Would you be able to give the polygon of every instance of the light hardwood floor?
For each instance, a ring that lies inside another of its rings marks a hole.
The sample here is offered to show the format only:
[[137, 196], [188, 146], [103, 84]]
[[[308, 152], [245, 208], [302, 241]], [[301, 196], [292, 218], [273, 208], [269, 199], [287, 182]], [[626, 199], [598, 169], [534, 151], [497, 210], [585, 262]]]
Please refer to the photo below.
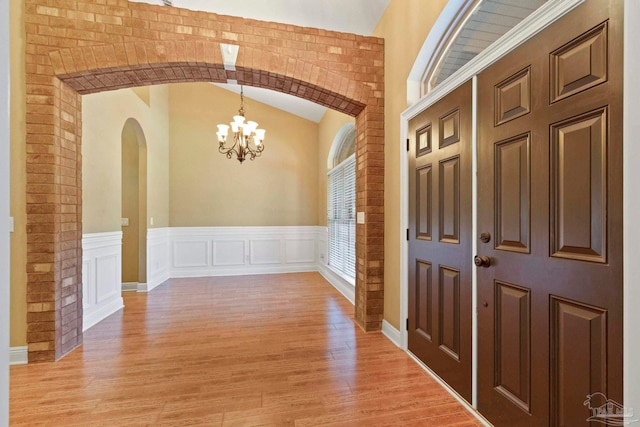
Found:
[[87, 331], [82, 346], [58, 362], [11, 367], [10, 425], [85, 426], [189, 425], [222, 426], [475, 426], [482, 425], [414, 362], [380, 333], [365, 334], [352, 320], [353, 307], [317, 273], [216, 278], [172, 279], [148, 294], [124, 293], [125, 308]]

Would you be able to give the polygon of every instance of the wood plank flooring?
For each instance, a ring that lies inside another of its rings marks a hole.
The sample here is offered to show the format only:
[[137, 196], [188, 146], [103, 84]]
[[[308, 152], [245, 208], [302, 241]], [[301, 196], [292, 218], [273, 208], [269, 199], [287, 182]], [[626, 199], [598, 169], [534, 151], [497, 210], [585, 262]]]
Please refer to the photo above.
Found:
[[482, 425], [414, 362], [380, 333], [365, 334], [352, 320], [353, 307], [317, 273], [292, 274], [170, 280], [148, 294], [124, 293], [125, 309], [109, 317], [85, 333], [83, 346], [58, 362], [11, 367], [10, 425], [47, 426], [191, 426], [478, 426]]

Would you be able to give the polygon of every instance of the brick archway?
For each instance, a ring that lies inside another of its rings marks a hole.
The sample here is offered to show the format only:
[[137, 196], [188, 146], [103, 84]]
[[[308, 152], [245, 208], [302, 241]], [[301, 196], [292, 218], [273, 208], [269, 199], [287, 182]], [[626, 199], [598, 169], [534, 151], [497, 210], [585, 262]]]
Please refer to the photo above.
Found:
[[[194, 81], [225, 82], [230, 78], [242, 84], [267, 88], [297, 96], [356, 117], [357, 209], [366, 213], [367, 223], [357, 225], [356, 321], [367, 331], [380, 329], [383, 315], [383, 190], [384, 172], [383, 43], [381, 39], [237, 18], [162, 6], [155, 6], [119, 0], [114, 6], [79, 0], [73, 9], [52, 6], [45, 0], [29, 0], [26, 5], [27, 175], [27, 257], [28, 344], [30, 361], [56, 360], [82, 343], [81, 219], [82, 215], [81, 144], [81, 95], [90, 93], [144, 85]], [[235, 71], [224, 70], [219, 43], [240, 45]]]

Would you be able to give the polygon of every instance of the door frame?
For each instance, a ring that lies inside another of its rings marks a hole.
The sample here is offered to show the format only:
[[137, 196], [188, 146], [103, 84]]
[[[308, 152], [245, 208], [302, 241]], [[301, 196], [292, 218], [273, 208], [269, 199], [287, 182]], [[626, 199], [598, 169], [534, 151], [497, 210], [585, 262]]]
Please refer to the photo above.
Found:
[[[408, 315], [408, 246], [405, 231], [409, 226], [408, 189], [409, 162], [405, 142], [408, 137], [409, 121], [464, 82], [473, 78], [473, 99], [472, 128], [476, 129], [477, 74], [557, 20], [587, 0], [561, 0], [546, 3], [504, 36], [464, 66], [455, 74], [404, 111], [400, 118], [400, 138], [398, 146], [400, 153], [400, 228], [398, 232], [400, 244], [400, 317], [398, 324], [404, 325]], [[625, 236], [623, 253], [624, 273], [623, 289], [624, 297], [624, 336], [629, 338], [632, 325], [640, 323], [640, 310], [632, 310], [640, 305], [640, 287], [634, 285], [632, 277], [640, 277], [640, 264], [631, 262], [635, 248], [633, 242], [640, 241], [640, 223], [633, 221], [633, 214], [640, 211], [640, 190], [633, 188], [632, 183], [640, 181], [640, 171], [631, 167], [631, 159], [640, 159], [640, 146], [632, 144], [632, 136], [640, 134], [640, 124], [626, 118], [640, 116], [640, 103], [631, 103], [635, 99], [640, 99], [640, 88], [631, 84], [631, 79], [624, 79], [624, 127], [623, 146], [624, 168], [624, 218]], [[634, 365], [631, 360], [640, 360], [640, 340], [633, 342], [626, 340], [624, 351], [624, 402], [626, 408], [636, 408], [636, 413], [640, 415], [640, 366]], [[624, 28], [624, 76], [640, 75], [640, 57], [631, 56], [631, 41], [640, 39], [640, 26], [631, 22], [631, 16], [640, 16], [640, 3], [635, 0], [624, 0], [625, 17]], [[472, 356], [472, 406], [477, 408], [477, 318], [476, 314], [477, 300], [477, 280], [475, 270], [472, 276]], [[477, 161], [477, 137], [475, 131], [472, 136], [472, 233], [477, 236], [477, 185], [476, 181]], [[413, 357], [408, 350], [406, 328], [401, 327], [399, 345], [432, 375], [426, 366]], [[440, 19], [451, 20], [450, 16], [440, 16], [433, 28], [441, 31], [449, 26], [439, 23]], [[469, 255], [470, 263], [477, 248], [477, 240], [473, 238], [472, 251]], [[421, 87], [410, 80], [407, 86], [419, 91]], [[415, 62], [426, 62], [421, 56]]]

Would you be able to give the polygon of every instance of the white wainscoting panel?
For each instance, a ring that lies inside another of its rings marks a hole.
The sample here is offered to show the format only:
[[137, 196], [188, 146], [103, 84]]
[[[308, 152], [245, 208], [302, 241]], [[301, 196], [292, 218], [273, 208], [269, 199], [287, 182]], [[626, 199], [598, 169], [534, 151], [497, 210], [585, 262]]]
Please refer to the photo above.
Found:
[[317, 239], [285, 239], [285, 261], [287, 264], [298, 263], [313, 263], [317, 262], [317, 252], [316, 243]]
[[[98, 256], [95, 259], [97, 285], [95, 289], [95, 302], [98, 304], [102, 304], [115, 296], [119, 295], [121, 291], [121, 261], [121, 253], [113, 254]], [[120, 285], [116, 287], [111, 285], [115, 283]]]
[[173, 267], [179, 268], [184, 267], [205, 267], [209, 265], [209, 241], [205, 240], [198, 241], [173, 241]]
[[123, 300], [121, 296], [122, 232], [109, 232], [107, 233], [100, 233], [84, 234], [82, 240], [83, 258], [82, 262], [83, 292], [83, 330], [86, 330], [123, 307]]
[[247, 248], [245, 240], [213, 240], [213, 266], [240, 266], [245, 265], [246, 261]]
[[317, 271], [319, 257], [318, 240], [323, 234], [326, 241], [326, 227], [308, 226], [267, 226], [263, 227], [170, 227], [171, 263], [170, 277], [197, 277]]
[[170, 265], [172, 265], [171, 243], [170, 236], [171, 235], [170, 228], [149, 228], [147, 231], [147, 283], [138, 284], [138, 292], [146, 292], [150, 291], [170, 278]]
[[252, 239], [250, 242], [250, 259], [252, 265], [281, 264], [281, 243], [280, 239]]

